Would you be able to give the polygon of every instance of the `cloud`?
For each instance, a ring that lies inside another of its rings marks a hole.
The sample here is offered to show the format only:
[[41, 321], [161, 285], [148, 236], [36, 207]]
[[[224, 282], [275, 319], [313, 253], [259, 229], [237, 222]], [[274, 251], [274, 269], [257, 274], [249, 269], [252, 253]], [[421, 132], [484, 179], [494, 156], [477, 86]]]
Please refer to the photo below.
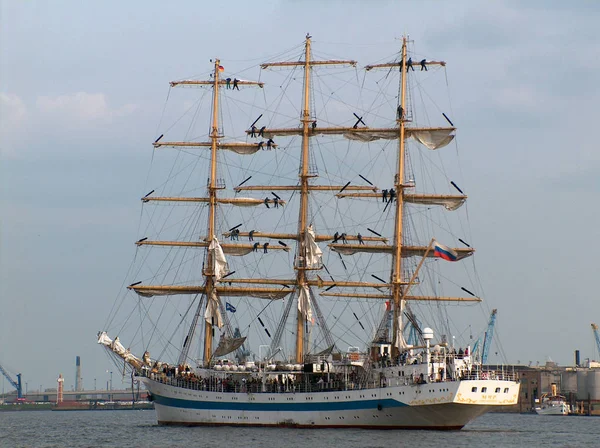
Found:
[[47, 141], [55, 142], [53, 149], [54, 153], [69, 143], [92, 140], [96, 141], [109, 138], [120, 138], [133, 127], [127, 118], [133, 115], [138, 108], [135, 104], [127, 103], [118, 107], [112, 107], [106, 95], [102, 93], [77, 92], [53, 96], [38, 96], [30, 106], [18, 95], [7, 93], [0, 93], [0, 154], [7, 159], [24, 158], [27, 154], [38, 153]]
[[102, 93], [95, 93], [77, 92], [77, 93], [55, 96], [39, 96], [36, 102], [36, 108], [42, 114], [58, 115], [60, 118], [74, 120], [78, 122], [87, 122], [100, 120], [109, 121], [114, 118], [126, 116], [130, 114], [136, 110], [136, 106], [132, 104], [126, 104], [119, 108], [111, 109], [108, 103], [106, 96]]

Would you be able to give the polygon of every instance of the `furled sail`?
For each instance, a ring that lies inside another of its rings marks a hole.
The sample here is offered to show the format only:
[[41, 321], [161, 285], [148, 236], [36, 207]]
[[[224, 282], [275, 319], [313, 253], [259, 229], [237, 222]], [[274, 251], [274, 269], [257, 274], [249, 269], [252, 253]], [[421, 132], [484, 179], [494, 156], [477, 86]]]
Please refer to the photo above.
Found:
[[227, 261], [226, 260], [222, 249], [216, 237], [213, 237], [211, 242], [209, 248], [213, 255], [213, 275], [217, 281], [225, 275], [228, 271]]
[[308, 286], [304, 285], [299, 289], [298, 304], [298, 310], [301, 314], [305, 315], [308, 321], [312, 321], [312, 309], [310, 297], [310, 292]]
[[98, 343], [105, 346], [106, 348], [114, 353], [121, 358], [126, 362], [135, 368], [141, 368], [143, 364], [142, 360], [138, 358], [131, 353], [129, 349], [127, 349], [121, 344], [118, 336], [113, 340], [111, 340], [107, 333], [104, 331], [98, 333]]
[[449, 129], [427, 130], [412, 130], [409, 135], [429, 149], [433, 150], [441, 148], [447, 145], [454, 139], [454, 135], [450, 134], [454, 131], [454, 128], [447, 128]]
[[218, 149], [226, 149], [241, 155], [250, 155], [256, 153], [259, 149], [258, 144], [252, 146], [227, 144], [218, 145]]
[[307, 227], [306, 234], [306, 264], [308, 268], [315, 268], [321, 266], [322, 252], [315, 240], [315, 233], [311, 225]]
[[339, 253], [343, 255], [353, 255], [360, 252], [367, 253], [391, 253], [393, 250], [393, 246], [383, 245], [373, 245], [339, 244], [330, 244], [329, 247], [334, 251]]
[[218, 357], [226, 355], [234, 351], [240, 347], [245, 341], [247, 337], [231, 338], [222, 336], [219, 341], [218, 345], [214, 353], [213, 352], [213, 357]]
[[439, 205], [444, 206], [447, 210], [452, 211], [456, 210], [462, 206], [465, 202], [467, 197], [464, 195], [459, 196], [457, 195], [437, 195], [415, 194], [404, 194], [403, 199], [404, 197], [405, 202], [424, 205]]
[[[229, 204], [237, 206], [244, 206], [246, 207], [264, 205], [266, 201], [262, 199], [248, 198], [219, 198], [216, 202], [223, 204]], [[281, 206], [285, 205], [286, 202], [282, 200], [278, 200], [278, 205]], [[273, 199], [268, 199], [267, 202], [268, 204], [274, 203]]]
[[243, 256], [248, 254], [251, 253], [253, 249], [252, 246], [232, 245], [224, 245], [222, 248], [224, 252], [228, 254], [228, 255], [237, 256]]
[[223, 326], [223, 320], [220, 312], [219, 305], [219, 300], [215, 290], [213, 289], [209, 295], [206, 308], [205, 314], [205, 318], [206, 322], [211, 324], [220, 328]]
[[[367, 245], [345, 244], [333, 243], [328, 245], [330, 249], [343, 255], [353, 255], [357, 253], [392, 253], [394, 249], [394, 246], [382, 245]], [[424, 257], [426, 252], [428, 257], [435, 257], [435, 253], [431, 250], [427, 252], [427, 246], [403, 246], [401, 250], [401, 256], [404, 258], [416, 256]], [[474, 253], [475, 249], [471, 248], [453, 248], [458, 260], [471, 256]]]
[[[407, 343], [404, 337], [403, 332], [403, 328], [401, 320], [396, 331], [395, 345], [401, 352], [407, 348]], [[400, 320], [404, 314], [405, 303], [403, 299], [400, 302], [400, 308], [397, 312]]]
[[344, 137], [350, 140], [354, 140], [358, 141], [367, 142], [375, 141], [380, 139], [391, 140], [397, 139], [399, 134], [395, 128], [390, 130], [375, 130], [368, 132], [348, 132], [344, 133]]
[[[193, 285], [188, 286], [184, 285], [151, 285], [147, 286], [143, 285], [131, 285], [127, 288], [133, 290], [142, 297], [165, 296], [176, 295], [199, 294], [206, 293], [206, 287]], [[240, 297], [244, 296], [265, 299], [277, 300], [283, 298], [294, 291], [292, 288], [279, 289], [267, 288], [245, 288], [217, 286], [216, 289], [220, 297]]]

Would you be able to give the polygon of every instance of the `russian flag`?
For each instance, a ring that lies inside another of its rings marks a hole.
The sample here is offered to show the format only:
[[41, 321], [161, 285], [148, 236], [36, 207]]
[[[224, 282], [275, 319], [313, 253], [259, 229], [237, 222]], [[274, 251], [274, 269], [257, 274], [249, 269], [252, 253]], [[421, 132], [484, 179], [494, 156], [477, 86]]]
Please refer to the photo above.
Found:
[[435, 241], [434, 246], [434, 256], [441, 258], [448, 261], [457, 261], [459, 255], [454, 250]]

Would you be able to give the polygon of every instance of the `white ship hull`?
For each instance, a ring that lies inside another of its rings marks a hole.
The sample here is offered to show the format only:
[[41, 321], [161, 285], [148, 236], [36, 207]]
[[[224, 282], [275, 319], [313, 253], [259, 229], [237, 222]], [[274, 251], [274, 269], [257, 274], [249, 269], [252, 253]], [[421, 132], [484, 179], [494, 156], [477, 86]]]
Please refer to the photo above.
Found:
[[390, 386], [381, 388], [303, 393], [241, 393], [215, 392], [177, 387], [146, 378], [140, 378], [153, 396], [158, 422], [162, 425], [225, 425], [248, 426], [274, 426], [334, 428], [339, 427], [392, 429], [436, 429], [457, 430], [495, 406], [516, 404], [520, 385], [514, 381], [498, 380], [470, 380], [411, 385]]

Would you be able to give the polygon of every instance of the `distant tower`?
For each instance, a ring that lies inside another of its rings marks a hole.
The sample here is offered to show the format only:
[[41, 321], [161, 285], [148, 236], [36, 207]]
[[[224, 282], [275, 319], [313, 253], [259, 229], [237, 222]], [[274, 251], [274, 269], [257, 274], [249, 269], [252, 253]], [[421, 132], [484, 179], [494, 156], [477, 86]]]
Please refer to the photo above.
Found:
[[75, 379], [76, 377], [75, 384], [75, 391], [77, 391], [77, 392], [82, 390], [81, 371], [80, 360], [80, 356], [76, 356], [76, 374]]
[[64, 379], [62, 375], [63, 374], [59, 374], [58, 382], [57, 397], [57, 404], [62, 403], [63, 401], [63, 387]]

